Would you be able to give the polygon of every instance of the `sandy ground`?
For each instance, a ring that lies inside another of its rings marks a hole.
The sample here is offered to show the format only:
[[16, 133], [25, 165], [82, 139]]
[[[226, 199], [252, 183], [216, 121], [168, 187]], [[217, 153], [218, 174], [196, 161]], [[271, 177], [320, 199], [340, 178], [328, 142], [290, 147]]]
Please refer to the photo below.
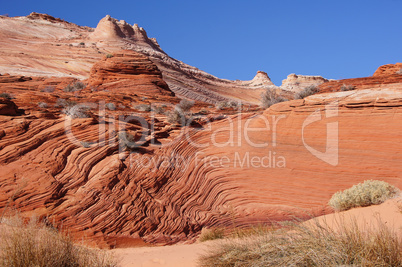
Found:
[[207, 242], [190, 244], [181, 244], [169, 246], [157, 247], [149, 247], [131, 248], [117, 249], [113, 251], [118, 259], [121, 266], [156, 267], [160, 266], [173, 267], [190, 267], [197, 266], [198, 257], [204, 253], [205, 251], [214, 241]]
[[[177, 245], [158, 247], [146, 247], [118, 249], [114, 250], [115, 255], [119, 260], [121, 266], [156, 267], [160, 266], [187, 267], [197, 266], [197, 260], [207, 249], [218, 241], [211, 241], [186, 245], [181, 244]], [[393, 228], [396, 234], [402, 237], [402, 196], [389, 200], [382, 204], [361, 208], [356, 208], [345, 212], [341, 212], [318, 217], [306, 223], [312, 222], [314, 224], [318, 221], [322, 224], [331, 227], [339, 228], [339, 222], [345, 223], [356, 220], [360, 229], [377, 228], [379, 220], [389, 227]]]

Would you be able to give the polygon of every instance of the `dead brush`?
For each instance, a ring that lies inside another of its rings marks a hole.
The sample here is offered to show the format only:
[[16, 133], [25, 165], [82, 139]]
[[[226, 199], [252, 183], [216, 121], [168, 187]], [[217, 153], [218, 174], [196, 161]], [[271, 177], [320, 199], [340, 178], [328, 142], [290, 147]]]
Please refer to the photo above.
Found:
[[208, 252], [199, 259], [199, 266], [319, 266], [402, 266], [402, 242], [393, 231], [380, 221], [378, 227], [367, 229], [360, 229], [355, 219], [352, 223], [339, 223], [338, 227], [332, 228], [325, 224], [317, 221], [309, 225], [296, 222], [289, 228], [285, 228], [251, 237], [230, 239], [213, 244]]
[[36, 266], [40, 267], [51, 266], [75, 267], [82, 266], [118, 266], [110, 253], [96, 249], [92, 249], [82, 246], [75, 245], [70, 237], [33, 219], [26, 223], [18, 214], [12, 217], [3, 217], [0, 226], [0, 266]]

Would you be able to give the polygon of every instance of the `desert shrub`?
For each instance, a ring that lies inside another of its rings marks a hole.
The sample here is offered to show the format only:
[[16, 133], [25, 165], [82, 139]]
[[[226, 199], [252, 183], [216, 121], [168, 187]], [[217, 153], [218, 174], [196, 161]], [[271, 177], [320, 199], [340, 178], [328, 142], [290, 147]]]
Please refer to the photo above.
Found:
[[199, 241], [202, 242], [204, 242], [210, 240], [223, 239], [224, 237], [224, 229], [222, 228], [203, 228], [199, 237]]
[[182, 99], [179, 104], [176, 105], [176, 107], [180, 109], [184, 112], [186, 112], [190, 111], [190, 109], [194, 106], [195, 102], [193, 101], [188, 100], [186, 99]]
[[219, 102], [215, 104], [215, 108], [218, 110], [222, 110], [228, 107], [229, 107], [229, 106], [228, 102], [224, 101], [220, 102]]
[[44, 102], [39, 102], [38, 105], [39, 108], [48, 108], [48, 104]]
[[152, 106], [152, 111], [153, 111], [158, 114], [164, 114], [165, 112], [165, 108], [161, 106]]
[[106, 103], [105, 106], [107, 108], [110, 110], [114, 111], [116, 109], [116, 105], [113, 103]]
[[399, 191], [397, 188], [383, 181], [372, 180], [368, 180], [361, 183], [355, 185], [350, 188], [343, 191], [338, 192], [333, 195], [328, 204], [333, 208], [340, 211], [347, 210], [356, 207], [361, 207], [380, 204], [386, 200], [395, 196]]
[[107, 53], [106, 58], [111, 58], [115, 56], [112, 54], [108, 54]]
[[339, 222], [339, 230], [335, 230], [321, 223], [308, 226], [301, 224], [292, 223], [288, 227], [256, 236], [238, 239], [227, 240], [223, 242], [216, 243], [209, 251], [200, 258], [199, 265], [207, 267], [218, 266], [303, 266], [387, 266], [402, 266], [402, 242], [395, 233], [382, 223], [377, 228], [363, 229], [359, 228], [355, 220], [350, 223]]
[[72, 84], [67, 85], [64, 89], [65, 92], [72, 92], [79, 91], [86, 88], [85, 84], [79, 81], [76, 82]]
[[61, 112], [72, 118], [91, 118], [90, 107], [83, 105], [73, 105], [71, 106], [66, 106]]
[[349, 85], [343, 84], [340, 88], [341, 91], [348, 91], [355, 90], [356, 88], [355, 86], [351, 85]]
[[16, 216], [10, 218], [3, 218], [1, 225], [0, 260], [0, 266], [35, 266], [39, 267], [56, 266], [68, 267], [93, 266], [117, 266], [117, 262], [115, 261], [110, 253], [100, 250], [87, 248], [83, 246], [75, 245], [70, 237], [57, 231], [56, 229], [49, 227], [32, 219], [28, 223], [24, 223], [20, 217]]
[[10, 100], [12, 99], [11, 95], [7, 93], [0, 93], [0, 98], [4, 98]]
[[80, 142], [83, 147], [85, 148], [89, 148], [92, 143], [87, 141], [82, 141]]
[[147, 104], [138, 104], [140, 105], [136, 105], [134, 108], [139, 111], [148, 112], [149, 112], [153, 109], [151, 109], [151, 105]]
[[267, 89], [261, 96], [261, 107], [266, 108], [267, 108], [277, 103], [286, 101], [288, 100], [279, 95], [273, 90], [269, 89]]
[[308, 96], [312, 95], [319, 92], [319, 88], [318, 87], [314, 85], [309, 85], [311, 86], [308, 86], [301, 91], [297, 93], [296, 92], [295, 99], [303, 99]]
[[42, 92], [51, 93], [55, 91], [55, 87], [53, 86], [47, 86], [41, 90]]
[[54, 106], [57, 107], [64, 107], [73, 106], [77, 104], [75, 101], [67, 100], [62, 98], [58, 98]]
[[123, 131], [118, 134], [118, 140], [121, 147], [125, 149], [132, 149], [136, 147], [135, 137], [133, 135], [126, 131]]
[[174, 124], [183, 124], [181, 123], [185, 122], [185, 115], [183, 113], [176, 109], [173, 109], [175, 110], [169, 112], [166, 114], [168, 122]]

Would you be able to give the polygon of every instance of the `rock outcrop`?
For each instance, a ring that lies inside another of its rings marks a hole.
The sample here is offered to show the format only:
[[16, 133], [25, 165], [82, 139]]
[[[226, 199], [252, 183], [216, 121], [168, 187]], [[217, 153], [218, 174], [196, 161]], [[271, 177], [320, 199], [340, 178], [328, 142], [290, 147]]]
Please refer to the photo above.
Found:
[[[4, 208], [12, 196], [14, 201], [10, 204], [24, 215], [34, 214], [70, 231], [77, 238], [84, 236], [99, 246], [135, 245], [141, 242], [166, 244], [195, 238], [202, 228], [208, 226], [236, 227], [290, 219], [294, 216], [305, 217], [329, 212], [325, 205], [333, 193], [368, 179], [383, 180], [402, 188], [400, 164], [402, 158], [400, 141], [402, 129], [402, 94], [400, 89], [362, 90], [314, 95], [305, 99], [276, 104], [262, 114], [236, 114], [202, 128], [183, 128], [183, 134], [163, 145], [150, 141], [147, 147], [137, 147], [130, 151], [121, 149], [121, 131], [126, 130], [135, 136], [148, 135], [152, 138], [152, 125], [117, 120], [110, 114], [101, 120], [87, 119], [67, 120], [63, 117], [50, 119], [27, 116], [12, 120], [6, 116], [0, 116], [0, 124], [4, 132], [0, 141], [1, 186], [0, 207]], [[328, 162], [325, 152], [333, 153], [334, 132], [328, 136], [328, 125], [336, 126], [338, 138], [336, 160]], [[322, 115], [313, 122], [309, 118], [318, 112]], [[167, 128], [159, 121], [153, 124], [161, 129]], [[327, 106], [335, 100], [336, 106]]]
[[149, 38], [145, 30], [136, 24], [130, 26], [127, 22], [117, 20], [108, 16], [100, 20], [96, 28], [82, 27], [64, 21], [45, 14], [33, 13], [26, 17], [18, 17], [14, 18], [0, 17], [1, 26], [0, 31], [0, 74], [9, 73], [14, 76], [21, 75], [32, 77], [68, 77], [78, 79], [84, 79], [89, 77], [92, 66], [106, 55], [115, 53], [123, 49], [127, 49], [144, 54], [154, 62], [162, 73], [163, 78], [173, 92], [178, 96], [209, 103], [214, 103], [226, 101], [240, 101], [259, 105], [261, 93], [272, 86], [268, 78], [261, 73], [257, 75], [254, 81], [234, 81], [218, 78], [194, 67], [188, 65], [167, 55], [160, 47], [155, 38]]
[[143, 93], [151, 95], [166, 95], [175, 96], [166, 83], [162, 78], [162, 74], [156, 65], [145, 55], [132, 51], [122, 51], [106, 57], [102, 60], [94, 64], [91, 70], [89, 79], [88, 80], [89, 85], [94, 87], [105, 86], [109, 89], [115, 89], [121, 91], [128, 90], [134, 93]]
[[389, 64], [381, 66], [377, 69], [373, 75], [373, 77], [387, 75], [394, 75], [392, 74], [402, 75], [402, 63], [397, 63], [395, 64]]
[[295, 93], [299, 92], [308, 86], [312, 85], [316, 85], [317, 86], [326, 82], [328, 82], [328, 80], [320, 76], [313, 76], [301, 75], [291, 74], [287, 76], [287, 79], [284, 79], [282, 82], [281, 88], [284, 90], [290, 91]]
[[10, 100], [3, 98], [0, 95], [0, 115], [5, 115], [14, 116], [19, 114], [18, 108], [14, 102]]

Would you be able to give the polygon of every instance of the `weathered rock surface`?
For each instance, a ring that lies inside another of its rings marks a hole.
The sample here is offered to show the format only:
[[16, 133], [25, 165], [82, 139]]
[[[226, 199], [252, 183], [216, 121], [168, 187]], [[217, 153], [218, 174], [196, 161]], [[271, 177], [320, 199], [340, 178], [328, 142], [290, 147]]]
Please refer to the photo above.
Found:
[[10, 100], [3, 98], [0, 95], [0, 115], [7, 115], [14, 116], [18, 114], [19, 113], [18, 108], [15, 103]]
[[328, 80], [320, 76], [311, 76], [303, 75], [289, 74], [286, 80], [285, 78], [282, 82], [281, 88], [284, 90], [290, 91], [295, 93], [299, 92], [308, 86], [313, 85], [317, 86], [322, 84], [326, 82], [328, 82]]
[[381, 66], [377, 69], [373, 75], [374, 76], [391, 75], [395, 74], [402, 75], [402, 63], [398, 63], [394, 64], [389, 64]]
[[[68, 229], [77, 237], [85, 236], [100, 246], [136, 245], [142, 242], [159, 243], [170, 243], [194, 238], [204, 226], [242, 226], [275, 221], [329, 212], [325, 205], [333, 193], [368, 179], [381, 179], [402, 188], [400, 165], [402, 158], [400, 141], [402, 130], [402, 90], [379, 89], [320, 94], [305, 99], [281, 103], [273, 106], [262, 114], [237, 114], [198, 129], [184, 128], [182, 135], [163, 144], [150, 142], [148, 147], [131, 151], [120, 150], [118, 141], [122, 129], [140, 135], [146, 134], [152, 136], [151, 126], [118, 120], [110, 114], [99, 120], [89, 119], [76, 119], [71, 121], [63, 117], [52, 119], [23, 116], [12, 120], [6, 116], [0, 116], [0, 122], [4, 133], [0, 141], [1, 187], [0, 206], [4, 208], [9, 199], [14, 195], [13, 206], [25, 215], [36, 214]], [[327, 148], [327, 125], [334, 122], [338, 125], [339, 148], [337, 161], [332, 165], [313, 155], [307, 147], [324, 153]], [[314, 112], [320, 112], [322, 119], [308, 125], [304, 124]], [[326, 105], [338, 100], [337, 116], [330, 116], [332, 107]], [[161, 129], [167, 129], [161, 122], [153, 123]]]
[[[106, 17], [95, 31], [45, 16], [33, 14], [30, 18], [0, 18], [0, 71], [11, 75], [0, 75], [0, 92], [12, 93], [13, 101], [2, 100], [6, 111], [0, 118], [0, 213], [7, 207], [19, 210], [25, 216], [36, 215], [54, 225], [70, 232], [78, 239], [84, 237], [99, 246], [123, 246], [150, 243], [164, 244], [194, 239], [205, 226], [239, 227], [290, 219], [295, 215], [303, 218], [330, 212], [326, 204], [333, 193], [368, 179], [384, 180], [402, 189], [401, 165], [402, 157], [402, 75], [386, 74], [372, 77], [325, 82], [320, 85], [321, 94], [274, 105], [263, 112], [217, 114], [206, 104], [196, 103], [192, 112], [209, 114], [196, 119], [197, 127], [178, 127], [167, 121], [166, 115], [136, 110], [136, 104], [158, 104], [166, 102], [172, 106], [180, 101], [168, 89], [180, 95], [209, 102], [237, 99], [252, 102], [267, 88], [276, 88], [265, 73], [259, 71], [252, 81], [232, 81], [222, 80], [171, 58], [154, 47], [157, 43], [147, 37], [142, 29]], [[73, 119], [62, 112], [66, 107], [84, 104], [91, 114], [90, 118]], [[80, 91], [66, 92], [64, 87], [77, 81], [77, 77], [86, 77], [88, 86]], [[354, 85], [358, 90], [338, 92], [343, 83]], [[119, 52], [122, 46], [142, 53]], [[17, 109], [12, 103], [25, 110], [25, 114], [12, 113]], [[103, 55], [114, 52], [114, 56], [108, 58]]]
[[90, 86], [101, 86], [122, 91], [127, 90], [138, 93], [143, 93], [151, 95], [166, 95], [175, 96], [166, 83], [162, 78], [162, 74], [156, 65], [145, 55], [132, 51], [123, 51], [109, 56], [94, 64], [91, 70], [88, 82]]
[[252, 81], [232, 81], [218, 78], [205, 72], [170, 57], [160, 48], [155, 38], [148, 38], [146, 31], [136, 24], [132, 26], [125, 22], [107, 16], [101, 20], [96, 28], [82, 27], [57, 19], [45, 14], [33, 13], [27, 17], [18, 17], [14, 18], [0, 17], [1, 26], [0, 31], [0, 73], [9, 73], [14, 76], [21, 75], [29, 77], [39, 76], [44, 77], [58, 76], [84, 79], [89, 77], [91, 67], [105, 55], [114, 53], [124, 49], [132, 50], [148, 56], [157, 66], [162, 73], [163, 78], [170, 88], [177, 96], [210, 103], [214, 103], [233, 100], [259, 104], [261, 93], [272, 86], [268, 77], [260, 73]]

